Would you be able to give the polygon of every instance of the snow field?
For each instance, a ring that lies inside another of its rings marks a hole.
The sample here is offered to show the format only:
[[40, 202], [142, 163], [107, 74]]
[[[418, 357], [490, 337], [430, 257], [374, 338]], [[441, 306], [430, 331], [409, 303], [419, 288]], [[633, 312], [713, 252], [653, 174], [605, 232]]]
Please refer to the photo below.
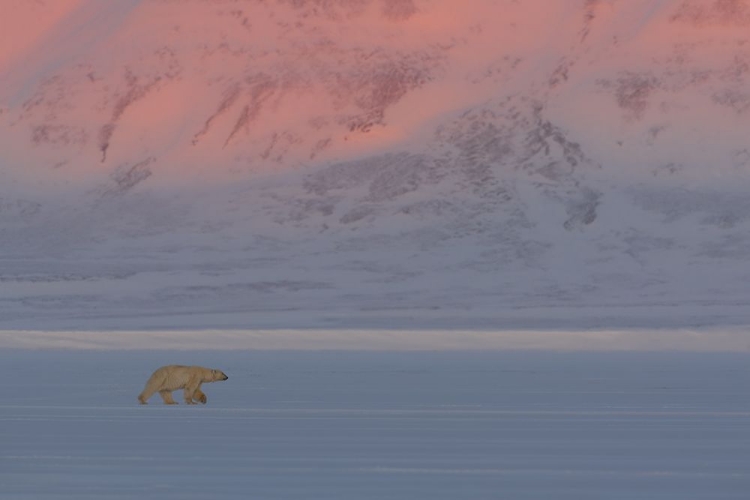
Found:
[[[725, 353], [644, 353], [515, 351], [461, 352], [265, 351], [103, 351], [6, 349], [0, 353], [0, 374], [6, 382], [0, 407], [0, 481], [3, 499], [84, 498], [441, 499], [634, 499], [745, 499], [750, 486], [750, 355]], [[138, 406], [136, 396], [153, 369], [167, 363], [199, 364], [223, 369], [230, 377], [227, 382], [206, 384], [207, 406], [164, 406], [156, 396], [148, 406]]]

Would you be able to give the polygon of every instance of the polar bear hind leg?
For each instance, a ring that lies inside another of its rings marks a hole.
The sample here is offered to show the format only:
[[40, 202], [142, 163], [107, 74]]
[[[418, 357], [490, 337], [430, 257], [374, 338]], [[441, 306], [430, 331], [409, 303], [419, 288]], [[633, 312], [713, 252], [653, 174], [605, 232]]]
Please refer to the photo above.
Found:
[[142, 392], [138, 397], [140, 404], [147, 404], [147, 401], [157, 392], [163, 389], [166, 379], [166, 374], [164, 369], [160, 368], [153, 373], [148, 379]]
[[166, 404], [170, 405], [179, 404], [173, 399], [172, 395], [172, 392], [167, 390], [160, 390], [159, 393], [165, 405]]

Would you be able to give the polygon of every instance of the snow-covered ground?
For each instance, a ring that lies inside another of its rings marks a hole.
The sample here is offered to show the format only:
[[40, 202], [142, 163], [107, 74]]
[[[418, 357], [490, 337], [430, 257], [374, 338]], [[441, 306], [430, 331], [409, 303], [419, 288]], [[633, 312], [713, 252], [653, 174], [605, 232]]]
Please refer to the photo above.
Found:
[[[746, 499], [750, 486], [750, 355], [721, 353], [599, 353], [528, 351], [377, 352], [353, 351], [168, 351], [3, 350], [0, 354], [0, 376], [5, 381], [0, 408], [0, 495], [4, 500], [57, 498], [224, 499], [511, 499], [675, 499]], [[205, 386], [207, 406], [163, 406], [156, 396], [148, 406], [139, 406], [135, 399], [151, 370], [164, 363], [201, 364], [224, 369], [230, 380]]]
[[629, 351], [750, 352], [750, 334], [745, 327], [707, 327], [688, 329], [669, 329], [665, 328], [637, 329], [536, 330], [530, 329], [508, 330], [417, 329], [413, 330], [381, 329], [313, 329], [219, 330], [48, 331], [0, 331], [0, 349], [132, 350], [172, 349], [190, 351], [258, 349], [262, 350], [412, 351], [516, 350], [523, 349], [566, 351]]

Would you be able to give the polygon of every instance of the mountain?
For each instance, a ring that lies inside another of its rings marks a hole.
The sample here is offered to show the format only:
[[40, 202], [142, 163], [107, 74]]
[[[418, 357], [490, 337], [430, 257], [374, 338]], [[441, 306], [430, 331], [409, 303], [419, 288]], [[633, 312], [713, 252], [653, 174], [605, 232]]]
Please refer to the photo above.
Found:
[[750, 0], [197, 0], [5, 0], [0, 27], [0, 328], [129, 328], [351, 326], [477, 328], [591, 328], [745, 324], [748, 320], [750, 253]]

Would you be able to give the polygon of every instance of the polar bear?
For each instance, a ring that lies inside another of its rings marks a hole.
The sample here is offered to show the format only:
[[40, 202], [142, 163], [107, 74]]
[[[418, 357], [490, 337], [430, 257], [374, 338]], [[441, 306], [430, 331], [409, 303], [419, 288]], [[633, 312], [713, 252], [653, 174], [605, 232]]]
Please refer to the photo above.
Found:
[[185, 404], [194, 404], [198, 402], [205, 404], [207, 400], [206, 395], [199, 389], [202, 383], [221, 381], [229, 379], [221, 370], [206, 368], [198, 366], [168, 365], [157, 369], [147, 381], [144, 389], [138, 397], [140, 404], [147, 404], [147, 400], [155, 393], [159, 393], [165, 404], [177, 404], [172, 397], [172, 391], [183, 389]]

